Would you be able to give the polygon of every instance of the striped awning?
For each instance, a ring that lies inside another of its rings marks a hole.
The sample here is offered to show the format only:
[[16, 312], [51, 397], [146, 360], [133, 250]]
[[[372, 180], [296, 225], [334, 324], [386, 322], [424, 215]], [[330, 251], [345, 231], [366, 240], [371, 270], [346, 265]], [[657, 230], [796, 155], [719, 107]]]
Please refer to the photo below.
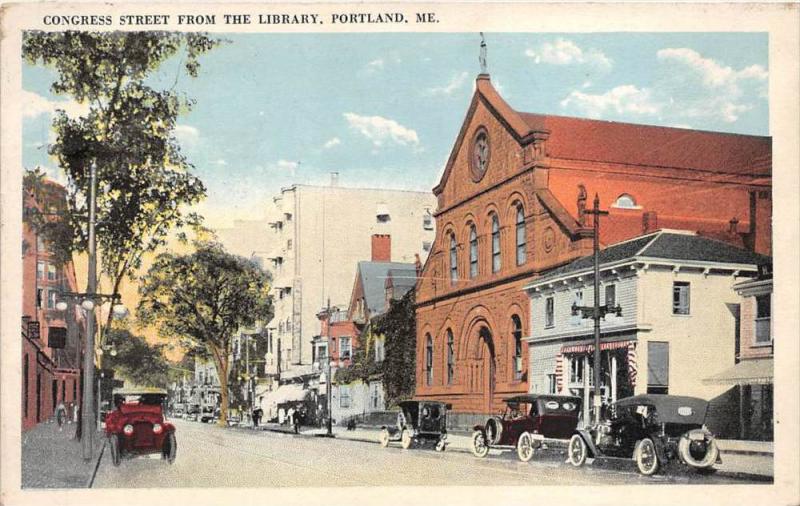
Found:
[[730, 368], [715, 375], [704, 379], [702, 383], [709, 384], [742, 385], [761, 384], [773, 384], [773, 358], [763, 358], [757, 359], [744, 360]]
[[[576, 354], [589, 353], [594, 351], [594, 343], [584, 343], [582, 344], [566, 345], [562, 347], [561, 352], [563, 354]], [[600, 342], [600, 351], [626, 348], [635, 341], [626, 340], [622, 341]]]

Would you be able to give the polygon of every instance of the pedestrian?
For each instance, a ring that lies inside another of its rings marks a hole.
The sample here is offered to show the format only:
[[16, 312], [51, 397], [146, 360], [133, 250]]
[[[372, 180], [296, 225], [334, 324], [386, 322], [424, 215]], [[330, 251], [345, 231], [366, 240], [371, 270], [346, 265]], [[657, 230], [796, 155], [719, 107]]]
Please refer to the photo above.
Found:
[[299, 429], [301, 421], [302, 414], [300, 410], [298, 410], [294, 412], [293, 421], [293, 427], [295, 434], [299, 433]]
[[295, 409], [294, 407], [290, 407], [287, 413], [289, 425], [294, 426], [295, 414]]
[[252, 413], [253, 427], [255, 429], [259, 426], [259, 422], [261, 417], [261, 413], [264, 412], [259, 408], [255, 408]]
[[63, 403], [64, 402], [59, 402], [55, 412], [55, 417], [59, 428], [59, 432], [63, 430], [63, 426], [66, 420], [67, 416], [66, 408]]

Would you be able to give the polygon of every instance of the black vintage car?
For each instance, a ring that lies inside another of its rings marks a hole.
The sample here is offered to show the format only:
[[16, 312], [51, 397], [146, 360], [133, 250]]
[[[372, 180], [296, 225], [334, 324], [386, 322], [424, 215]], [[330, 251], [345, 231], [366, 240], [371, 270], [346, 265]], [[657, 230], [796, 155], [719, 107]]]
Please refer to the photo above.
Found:
[[434, 444], [435, 451], [444, 451], [446, 447], [447, 432], [446, 428], [447, 412], [451, 405], [443, 402], [428, 400], [411, 400], [399, 402], [400, 411], [397, 416], [396, 427], [383, 426], [379, 437], [379, 441], [382, 447], [387, 447], [390, 441], [400, 441], [402, 448], [408, 449], [415, 445], [420, 445], [428, 443]]
[[533, 457], [535, 449], [541, 446], [544, 439], [568, 439], [573, 433], [578, 423], [580, 411], [581, 401], [579, 397], [542, 394], [524, 394], [505, 399], [506, 407], [502, 415], [490, 417], [485, 424], [473, 426], [472, 451], [475, 456], [482, 458], [488, 454], [490, 448], [505, 450], [515, 450], [520, 460], [527, 462]]
[[702, 399], [692, 397], [656, 394], [630, 396], [610, 405], [607, 416], [600, 423], [576, 431], [569, 442], [568, 461], [575, 466], [582, 466], [588, 458], [613, 458], [634, 460], [640, 473], [651, 476], [668, 463], [678, 460], [700, 473], [714, 472], [713, 464], [721, 462], [715, 438], [704, 426], [709, 403]]

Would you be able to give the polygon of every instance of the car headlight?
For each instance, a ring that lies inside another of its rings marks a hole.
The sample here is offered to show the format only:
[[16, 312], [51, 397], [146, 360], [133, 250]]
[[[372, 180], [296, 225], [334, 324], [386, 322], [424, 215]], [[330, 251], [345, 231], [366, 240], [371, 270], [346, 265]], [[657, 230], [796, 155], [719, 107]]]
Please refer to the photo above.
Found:
[[159, 434], [161, 433], [163, 429], [161, 425], [162, 424], [156, 423], [153, 426], [152, 430], [154, 434]]
[[133, 435], [134, 431], [134, 429], [132, 425], [130, 424], [126, 424], [123, 429], [123, 433], [127, 436], [129, 436]]

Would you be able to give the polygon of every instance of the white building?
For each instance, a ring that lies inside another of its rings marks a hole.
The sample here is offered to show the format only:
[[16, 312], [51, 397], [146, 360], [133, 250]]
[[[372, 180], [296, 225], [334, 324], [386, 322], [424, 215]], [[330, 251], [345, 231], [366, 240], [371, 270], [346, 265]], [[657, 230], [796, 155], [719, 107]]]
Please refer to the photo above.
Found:
[[407, 262], [424, 261], [434, 238], [434, 222], [432, 214], [436, 208], [436, 198], [428, 192], [338, 187], [334, 177], [330, 186], [292, 185], [271, 200], [268, 211], [270, 251], [266, 267], [273, 274], [274, 318], [267, 326], [270, 341], [266, 361], [266, 372], [282, 379], [312, 373], [312, 340], [318, 330], [317, 313], [329, 302], [342, 305], [350, 299], [352, 284], [359, 261], [371, 259], [373, 235], [383, 236], [386, 248], [384, 261]]

